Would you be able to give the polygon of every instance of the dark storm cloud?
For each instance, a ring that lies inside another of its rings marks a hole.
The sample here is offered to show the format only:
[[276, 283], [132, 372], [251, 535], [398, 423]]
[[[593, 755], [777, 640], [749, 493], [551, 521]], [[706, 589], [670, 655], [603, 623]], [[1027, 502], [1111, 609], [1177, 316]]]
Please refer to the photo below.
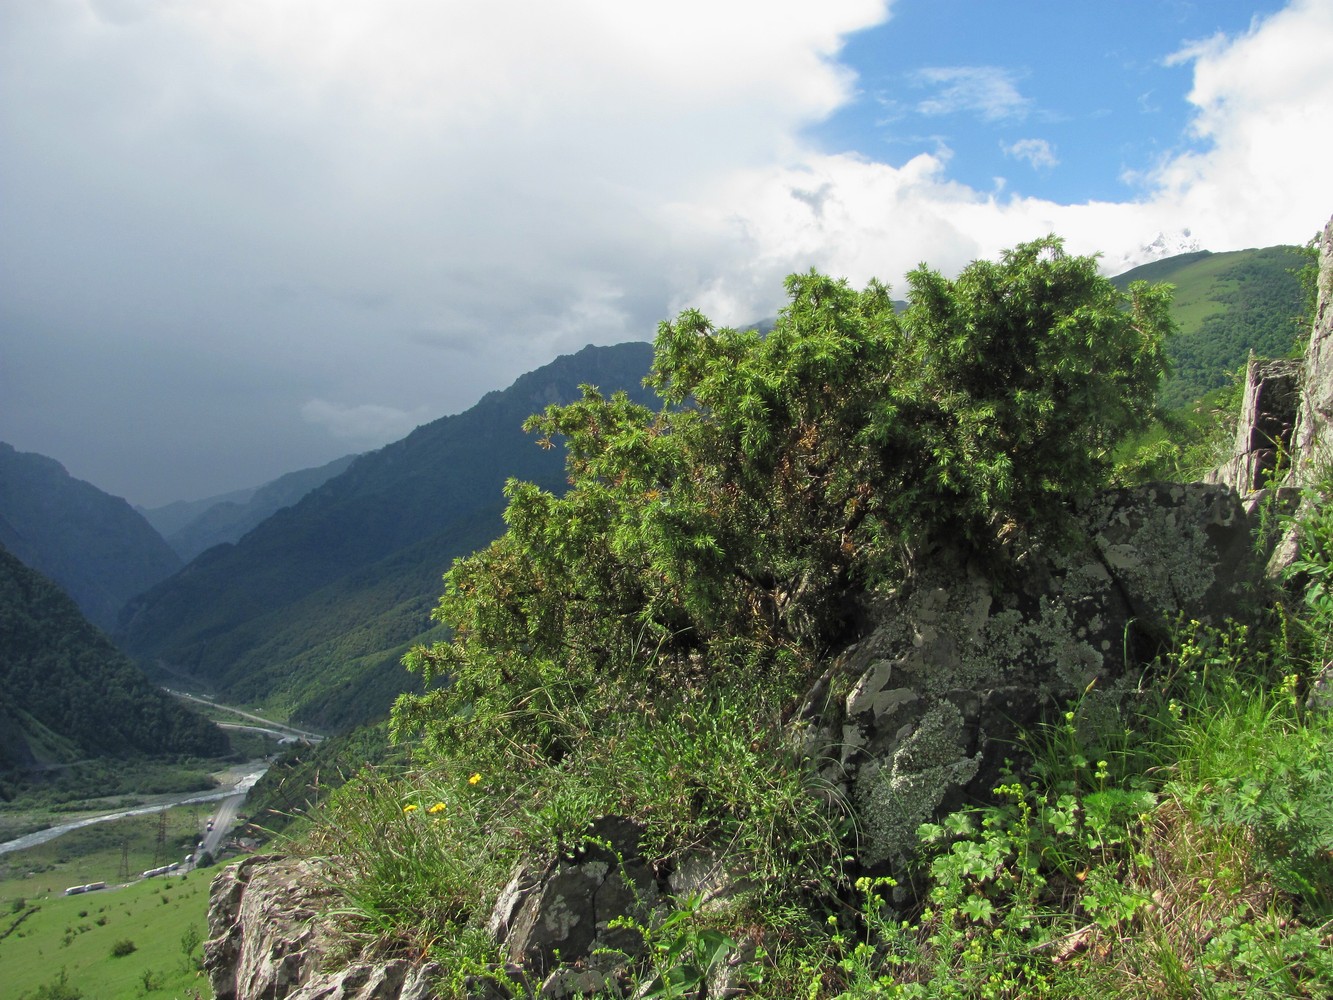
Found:
[[[819, 264], [860, 282], [873, 273], [893, 280], [924, 257], [948, 267], [1051, 227], [1101, 238], [1164, 216], [1160, 206], [1065, 206], [1001, 201], [948, 180], [945, 158], [925, 153], [898, 167], [811, 148], [802, 131], [850, 99], [856, 79], [837, 59], [846, 35], [886, 17], [886, 0], [721, 4], [700, 0], [637, 4], [592, 0], [560, 4], [219, 0], [49, 0], [0, 4], [0, 439], [51, 455], [103, 488], [146, 504], [223, 492], [384, 441], [415, 422], [466, 408], [486, 391], [583, 344], [650, 339], [658, 322], [691, 305], [728, 324], [774, 314], [784, 273]], [[1221, 169], [1192, 161], [1176, 186], [1182, 203]], [[1222, 84], [1208, 126], [1234, 146]], [[1285, 107], [1291, 101], [1270, 86], [1244, 108]], [[1188, 57], [1213, 66], [1232, 51], [1221, 45]]]

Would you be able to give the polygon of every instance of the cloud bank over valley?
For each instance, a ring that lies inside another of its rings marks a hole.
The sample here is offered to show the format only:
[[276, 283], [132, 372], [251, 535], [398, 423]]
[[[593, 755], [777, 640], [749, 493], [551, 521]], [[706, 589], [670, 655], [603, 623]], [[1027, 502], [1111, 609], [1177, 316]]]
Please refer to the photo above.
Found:
[[[782, 277], [813, 266], [861, 283], [875, 275], [895, 285], [922, 259], [948, 272], [1019, 241], [1056, 231], [1078, 252], [1103, 251], [1108, 269], [1124, 269], [1157, 234], [1186, 230], [1212, 251], [1305, 241], [1333, 207], [1325, 166], [1333, 157], [1332, 3], [1314, 0], [1268, 5], [1224, 32], [1189, 36], [1136, 57], [1180, 82], [1181, 93], [1153, 93], [1186, 123], [1151, 156], [1118, 165], [1119, 198], [1054, 196], [1078, 149], [1050, 132], [1068, 109], [1052, 106], [1039, 64], [972, 61], [942, 49], [933, 65], [914, 65], [893, 40], [923, 0], [735, 3], [489, 3], [213, 0], [55, 0], [0, 8], [0, 325], [0, 438], [62, 460], [73, 474], [146, 506], [223, 492], [390, 441], [583, 344], [650, 339], [658, 322], [692, 306], [728, 325], [770, 316], [782, 304]], [[986, 184], [965, 180], [959, 121], [972, 122], [1003, 171]], [[876, 102], [875, 139], [840, 144], [824, 128], [841, 113]], [[855, 40], [883, 37], [872, 65]], [[871, 70], [898, 90], [870, 94]]]

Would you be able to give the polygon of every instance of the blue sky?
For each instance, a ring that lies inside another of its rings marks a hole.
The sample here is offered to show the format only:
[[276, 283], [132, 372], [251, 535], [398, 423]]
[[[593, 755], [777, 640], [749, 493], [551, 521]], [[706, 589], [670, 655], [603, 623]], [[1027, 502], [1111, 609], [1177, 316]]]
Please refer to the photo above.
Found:
[[1305, 242], [1333, 212], [1328, 164], [1333, 162], [1333, 0], [1046, 2], [1008, 0], [493, 0], [45, 0], [0, 6], [0, 439], [63, 461], [72, 474], [145, 506], [218, 494], [389, 442], [582, 345], [651, 339], [659, 321], [694, 306], [721, 324], [744, 324], [777, 312], [785, 274], [816, 267], [860, 285], [874, 276], [901, 288], [903, 273], [924, 261], [946, 272], [1053, 231], [1115, 273], [1162, 252]]
[[1143, 192], [1142, 174], [1192, 141], [1186, 130], [1193, 112], [1186, 98], [1194, 80], [1189, 63], [1168, 61], [1190, 42], [1247, 32], [1255, 18], [1281, 9], [1284, 4], [1211, 0], [1122, 0], [1118, 2], [999, 3], [971, 0], [896, 3], [887, 22], [850, 36], [840, 58], [858, 75], [854, 98], [810, 132], [817, 142], [829, 150], [854, 150], [869, 158], [899, 166], [920, 151], [949, 150], [949, 176], [979, 191], [999, 190], [1067, 202], [1132, 198]]

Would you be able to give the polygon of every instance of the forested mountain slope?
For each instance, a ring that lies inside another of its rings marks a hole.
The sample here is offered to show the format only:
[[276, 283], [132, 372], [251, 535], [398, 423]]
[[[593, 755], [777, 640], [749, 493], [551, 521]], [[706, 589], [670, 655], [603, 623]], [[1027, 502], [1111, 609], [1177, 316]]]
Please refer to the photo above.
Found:
[[56, 582], [72, 597], [90, 621], [109, 632], [126, 601], [179, 569], [182, 562], [150, 524], [125, 501], [71, 476], [58, 461], [38, 454], [21, 452], [0, 441], [0, 542], [24, 563]]
[[348, 470], [269, 518], [235, 544], [215, 547], [126, 607], [119, 634], [130, 651], [158, 669], [182, 672], [222, 692], [252, 701], [268, 700], [310, 723], [341, 724], [383, 713], [395, 693], [412, 681], [397, 664], [403, 648], [429, 627], [428, 612], [451, 560], [488, 542], [502, 531], [503, 483], [512, 476], [558, 489], [564, 481], [561, 452], [543, 450], [520, 425], [549, 404], [573, 401], [582, 382], [645, 396], [641, 386], [652, 352], [646, 343], [612, 347], [584, 349], [519, 378], [509, 389], [490, 393], [467, 412], [431, 422], [400, 441], [358, 458]]
[[140, 511], [163, 536], [182, 560], [187, 562], [215, 545], [235, 541], [279, 510], [295, 503], [311, 491], [347, 469], [356, 456], [348, 455], [321, 466], [289, 473], [257, 488], [218, 498], [213, 502], [178, 502], [161, 508]]
[[1165, 281], [1175, 286], [1171, 313], [1181, 332], [1167, 347], [1173, 370], [1163, 389], [1163, 402], [1172, 408], [1184, 405], [1223, 385], [1228, 375], [1244, 363], [1251, 350], [1263, 357], [1286, 357], [1308, 334], [1308, 325], [1303, 329], [1292, 319], [1301, 313], [1305, 294], [1297, 273], [1313, 259], [1304, 250], [1290, 245], [1220, 253], [1204, 251], [1184, 254], [1145, 264], [1110, 279], [1123, 290], [1134, 280]]
[[0, 547], [0, 771], [19, 772], [47, 765], [69, 763], [85, 757], [130, 757], [167, 754], [214, 756], [228, 751], [227, 739], [221, 730], [159, 690], [81, 614], [74, 602], [58, 587]]

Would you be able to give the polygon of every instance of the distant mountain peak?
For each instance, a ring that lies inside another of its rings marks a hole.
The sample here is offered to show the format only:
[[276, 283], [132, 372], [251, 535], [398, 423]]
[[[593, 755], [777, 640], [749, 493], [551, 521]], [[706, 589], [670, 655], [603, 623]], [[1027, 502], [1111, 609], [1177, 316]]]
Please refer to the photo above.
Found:
[[1109, 267], [1111, 273], [1116, 274], [1147, 263], [1183, 254], [1199, 252], [1204, 249], [1188, 227], [1170, 232], [1160, 231], [1151, 239], [1133, 250], [1124, 252], [1117, 261]]

